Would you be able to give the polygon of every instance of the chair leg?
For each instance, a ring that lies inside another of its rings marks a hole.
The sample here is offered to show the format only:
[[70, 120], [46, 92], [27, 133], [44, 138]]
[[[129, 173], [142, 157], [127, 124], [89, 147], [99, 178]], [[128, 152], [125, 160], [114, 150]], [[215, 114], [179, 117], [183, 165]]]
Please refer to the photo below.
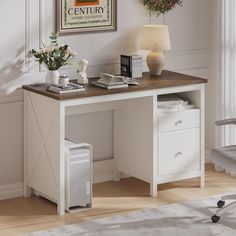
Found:
[[219, 209], [216, 211], [216, 215], [219, 216], [223, 214], [225, 212], [229, 210], [231, 210], [235, 208], [236, 208], [236, 202], [233, 202], [229, 204], [228, 205], [223, 207], [224, 208]]
[[228, 200], [232, 200], [236, 199], [236, 194], [231, 194], [233, 195], [228, 195], [222, 196], [221, 200], [223, 201]]
[[217, 210], [215, 215], [211, 216], [213, 217], [211, 218], [213, 223], [217, 223], [220, 219], [220, 216], [225, 212], [229, 210], [235, 209], [236, 207], [236, 201], [234, 201], [229, 204], [225, 206], [225, 200], [232, 200], [236, 199], [236, 194], [231, 194], [233, 195], [228, 195], [222, 196], [221, 200], [217, 202], [217, 205], [220, 209]]

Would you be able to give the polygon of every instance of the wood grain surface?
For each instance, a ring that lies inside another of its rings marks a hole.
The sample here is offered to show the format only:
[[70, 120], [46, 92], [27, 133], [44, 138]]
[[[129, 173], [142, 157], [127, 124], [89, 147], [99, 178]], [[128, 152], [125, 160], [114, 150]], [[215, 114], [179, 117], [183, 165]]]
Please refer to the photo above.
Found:
[[126, 88], [115, 89], [109, 90], [97, 87], [91, 84], [91, 82], [99, 78], [89, 78], [90, 83], [86, 86], [86, 90], [81, 92], [73, 92], [65, 94], [59, 94], [47, 91], [47, 84], [26, 85], [21, 88], [39, 94], [58, 100], [66, 100], [82, 98], [89, 97], [106, 95], [122, 93], [131, 92], [135, 92], [148, 90], [165, 88], [190, 85], [203, 83], [207, 83], [207, 80], [205, 79], [178, 73], [169, 71], [163, 71], [161, 76], [152, 76], [148, 73], [143, 73], [143, 77], [139, 79], [139, 86], [130, 86]]

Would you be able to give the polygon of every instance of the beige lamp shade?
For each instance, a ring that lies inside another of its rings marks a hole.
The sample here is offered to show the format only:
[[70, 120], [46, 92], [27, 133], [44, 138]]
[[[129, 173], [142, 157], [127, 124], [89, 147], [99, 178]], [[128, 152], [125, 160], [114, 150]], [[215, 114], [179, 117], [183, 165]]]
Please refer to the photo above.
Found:
[[143, 30], [141, 47], [145, 50], [157, 51], [161, 51], [170, 50], [171, 48], [169, 34], [168, 26], [166, 25], [145, 25]]

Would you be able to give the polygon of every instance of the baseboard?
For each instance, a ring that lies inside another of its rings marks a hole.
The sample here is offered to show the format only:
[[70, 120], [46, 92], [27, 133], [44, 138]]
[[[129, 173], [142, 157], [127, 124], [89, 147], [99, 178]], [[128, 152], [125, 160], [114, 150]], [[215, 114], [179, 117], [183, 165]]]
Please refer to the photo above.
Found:
[[[114, 159], [111, 159], [107, 160], [97, 161], [93, 163], [93, 183], [98, 183], [103, 182], [110, 181], [114, 179], [114, 175], [115, 165]], [[12, 198], [21, 197], [23, 196], [23, 183], [14, 183], [16, 184], [12, 184], [0, 186], [0, 200], [8, 199]], [[206, 163], [210, 162], [209, 161], [209, 151], [206, 151]], [[124, 174], [123, 174], [122, 173], [121, 178], [126, 178], [130, 176]]]
[[12, 184], [0, 186], [0, 200], [10, 199], [11, 198], [22, 197], [23, 195], [23, 183], [14, 183], [16, 184]]
[[109, 181], [113, 180], [114, 176], [114, 168], [115, 164], [114, 163], [114, 159], [110, 159], [110, 160], [97, 161], [93, 163], [93, 183], [96, 183]]
[[210, 159], [210, 150], [206, 149], [208, 150], [205, 150], [205, 163], [207, 164], [208, 163], [212, 163]]
[[[97, 161], [93, 163], [93, 183], [97, 183], [109, 181], [113, 180], [114, 176], [114, 159], [110, 159], [110, 160]], [[4, 185], [0, 186], [0, 200], [3, 200], [13, 198], [22, 197], [23, 195], [23, 183], [16, 183], [14, 184]]]

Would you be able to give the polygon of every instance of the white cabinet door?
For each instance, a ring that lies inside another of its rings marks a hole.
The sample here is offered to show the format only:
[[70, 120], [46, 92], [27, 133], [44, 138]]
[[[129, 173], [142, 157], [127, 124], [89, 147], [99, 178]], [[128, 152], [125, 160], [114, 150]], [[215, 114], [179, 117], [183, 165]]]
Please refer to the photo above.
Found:
[[158, 164], [159, 176], [175, 174], [182, 173], [194, 170], [200, 170], [200, 128], [195, 129], [186, 130], [177, 132], [163, 133], [158, 135], [158, 142], [159, 162]]

